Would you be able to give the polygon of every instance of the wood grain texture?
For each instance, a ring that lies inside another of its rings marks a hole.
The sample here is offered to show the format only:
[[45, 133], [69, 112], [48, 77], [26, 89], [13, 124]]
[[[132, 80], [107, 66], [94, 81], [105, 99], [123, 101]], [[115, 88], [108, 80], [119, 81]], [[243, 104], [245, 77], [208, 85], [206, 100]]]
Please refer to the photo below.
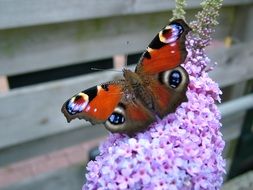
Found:
[[[62, 132], [48, 135], [42, 138], [38, 138], [24, 143], [20, 143], [10, 147], [6, 147], [0, 150], [0, 168], [10, 164], [24, 160], [53, 152], [72, 146], [95, 139], [102, 137], [100, 136], [105, 136], [109, 133], [103, 127], [99, 126], [83, 126], [72, 129]], [[66, 125], [62, 127], [67, 127]]]
[[19, 89], [11, 91], [7, 94], [0, 94], [0, 104], [4, 109], [0, 109], [0, 149], [12, 145], [29, 141], [62, 132], [74, 129], [81, 126], [87, 126], [88, 123], [84, 121], [72, 121], [69, 125], [60, 110], [62, 105], [66, 99], [79, 92], [89, 87], [112, 79], [117, 73], [111, 72], [105, 72], [103, 73], [98, 73], [56, 82]]
[[[100, 0], [74, 0], [70, 1], [66, 0], [55, 0], [52, 7], [52, 2], [49, 0], [34, 1], [32, 0], [0, 0], [0, 29], [14, 28], [27, 26], [47, 24], [58, 23], [80, 20], [123, 15], [146, 13], [155, 12], [167, 11], [173, 9], [175, 6], [173, 1], [163, 0], [106, 0], [108, 1]], [[236, 5], [247, 5], [253, 2], [250, 0], [243, 0], [239, 1], [235, 0], [225, 0], [223, 5], [227, 6]], [[199, 7], [200, 1], [196, 0], [189, 0], [187, 3], [189, 8], [194, 8]]]
[[[78, 63], [96, 60], [111, 57], [117, 54], [129, 54], [144, 51], [146, 47], [154, 36], [168, 21], [170, 17], [170, 13], [166, 12], [160, 13], [151, 13], [147, 14], [122, 16], [96, 19], [76, 22], [48, 25], [38, 26], [5, 30], [0, 31], [0, 75], [13, 75], [68, 65]], [[227, 23], [233, 13], [233, 8], [229, 7], [223, 9], [219, 22], [220, 24], [216, 31], [215, 38], [222, 39], [229, 34], [231, 29]], [[188, 10], [188, 21], [195, 16], [196, 10]]]
[[250, 43], [244, 43], [235, 45], [230, 48], [224, 48], [226, 47], [214, 49], [208, 53], [210, 58], [213, 62], [217, 62], [218, 64], [217, 68], [214, 69], [214, 71], [210, 72], [210, 76], [216, 80], [220, 86], [226, 86], [253, 78], [253, 69], [252, 65], [253, 55], [253, 44], [252, 42]]
[[[111, 57], [116, 54], [129, 53], [134, 53], [140, 51], [144, 51], [149, 42], [157, 32], [165, 25], [168, 20], [168, 14], [162, 13], [157, 13], [159, 14], [142, 15], [137, 18], [133, 16], [108, 18], [52, 25], [24, 28], [0, 31], [0, 39], [1, 43], [0, 48], [0, 75], [11, 75], [52, 68], [67, 65]], [[142, 27], [138, 27], [141, 23]]]

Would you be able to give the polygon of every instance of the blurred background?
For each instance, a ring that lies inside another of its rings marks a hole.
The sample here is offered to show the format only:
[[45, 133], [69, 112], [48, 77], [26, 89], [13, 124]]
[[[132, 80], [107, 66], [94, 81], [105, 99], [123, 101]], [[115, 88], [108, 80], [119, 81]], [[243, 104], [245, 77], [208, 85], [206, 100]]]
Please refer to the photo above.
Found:
[[[87, 88], [112, 79], [121, 73], [109, 71], [95, 71], [90, 68], [109, 69], [114, 68], [119, 69], [127, 65], [133, 65], [137, 63], [140, 56], [154, 36], [169, 20], [175, 2], [171, 0], [59, 0], [52, 1], [48, 0], [35, 1], [31, 0], [0, 0], [0, 190], [31, 190], [35, 189], [46, 190], [80, 190], [85, 178], [85, 167], [89, 157], [89, 152], [101, 142], [109, 133], [101, 126], [92, 126], [84, 121], [76, 120], [68, 124], [60, 110], [66, 99], [78, 92]], [[219, 106], [223, 117], [222, 121], [223, 125], [222, 130], [226, 144], [224, 155], [227, 161], [227, 171], [225, 189], [239, 189], [243, 186], [252, 188], [253, 178], [253, 119], [253, 0], [225, 0], [219, 19], [219, 24], [214, 35], [214, 41], [207, 51], [213, 62], [218, 62], [218, 66], [210, 74], [214, 80], [218, 82], [223, 91], [222, 102]], [[200, 0], [187, 0], [187, 21], [192, 21], [199, 8]]]

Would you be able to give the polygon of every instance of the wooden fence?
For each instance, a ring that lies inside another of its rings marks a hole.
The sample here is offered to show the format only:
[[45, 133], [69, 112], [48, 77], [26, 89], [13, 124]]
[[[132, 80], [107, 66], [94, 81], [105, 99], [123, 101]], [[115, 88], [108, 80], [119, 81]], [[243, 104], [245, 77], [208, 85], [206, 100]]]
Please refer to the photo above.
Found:
[[[100, 60], [102, 68], [104, 59], [114, 60], [111, 65], [118, 64], [114, 56], [121, 55], [130, 55], [142, 52], [155, 34], [168, 20], [174, 7], [174, 1], [162, 0], [76, 0], [71, 1], [63, 0], [50, 1], [46, 0], [37, 1], [27, 0], [0, 0], [0, 144], [0, 189], [10, 190], [17, 189], [34, 189], [36, 185], [46, 190], [57, 189], [80, 189], [84, 176], [82, 171], [87, 160], [87, 151], [98, 143], [107, 133], [103, 127], [89, 127], [87, 123], [75, 121], [68, 125], [60, 111], [62, 103], [74, 93], [86, 88], [111, 79], [118, 74], [108, 71], [92, 73], [66, 78], [54, 76], [59, 80], [51, 80], [16, 88], [12, 87], [10, 79], [15, 78], [18, 83], [21, 75], [27, 80], [36, 80], [33, 78], [29, 79], [30, 74], [36, 75], [43, 71], [56, 70], [52, 75], [57, 74], [57, 69], [63, 68], [66, 75], [69, 73], [68, 66]], [[213, 79], [218, 82], [224, 91], [224, 102], [219, 107], [223, 116], [223, 126], [222, 130], [226, 144], [224, 155], [227, 159], [227, 170], [229, 170], [246, 111], [253, 108], [253, 94], [248, 90], [251, 86], [253, 77], [253, 0], [225, 0], [219, 19], [220, 23], [214, 35], [215, 43], [207, 51], [212, 60], [218, 62], [218, 66], [210, 73]], [[80, 144], [86, 152], [70, 164], [63, 164], [54, 170], [43, 170], [39, 173], [34, 171], [25, 173], [19, 169], [23, 165], [27, 167], [35, 158], [46, 167], [47, 164], [43, 156], [58, 158], [55, 153], [60, 157], [66, 153], [61, 151], [72, 147], [75, 151]], [[194, 0], [188, 0], [187, 21], [191, 21], [198, 10], [200, 1]], [[15, 178], [14, 172], [20, 173]], [[87, 69], [82, 73], [88, 73]]]

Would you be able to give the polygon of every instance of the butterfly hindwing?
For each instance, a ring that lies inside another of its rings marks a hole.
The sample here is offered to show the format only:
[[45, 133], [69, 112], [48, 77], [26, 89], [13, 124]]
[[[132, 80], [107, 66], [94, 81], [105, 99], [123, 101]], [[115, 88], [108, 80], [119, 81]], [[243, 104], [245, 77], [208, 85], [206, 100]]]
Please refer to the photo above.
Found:
[[151, 81], [149, 85], [149, 89], [153, 95], [155, 102], [155, 109], [156, 114], [162, 118], [163, 117], [169, 113], [174, 112], [175, 110], [182, 102], [187, 101], [186, 93], [188, 84], [189, 82], [189, 78], [187, 73], [183, 67], [180, 66], [176, 67], [176, 68], [162, 72], [161, 72], [155, 76], [154, 77], [158, 80], [151, 80]]
[[[151, 124], [154, 120], [155, 122], [155, 117], [153, 113], [143, 105], [140, 101], [132, 99], [128, 99], [127, 97], [124, 97], [115, 109], [108, 119], [105, 124], [105, 126], [108, 130], [112, 132], [125, 133], [129, 135], [131, 135], [135, 133], [143, 130], [147, 128], [149, 124]], [[127, 96], [127, 93], [123, 95]]]

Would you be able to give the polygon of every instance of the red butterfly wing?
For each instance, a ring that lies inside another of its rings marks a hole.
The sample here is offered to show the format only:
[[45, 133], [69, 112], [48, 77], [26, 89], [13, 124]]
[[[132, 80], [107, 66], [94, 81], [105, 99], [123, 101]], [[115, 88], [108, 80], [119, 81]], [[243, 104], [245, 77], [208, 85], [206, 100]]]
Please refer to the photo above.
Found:
[[[119, 104], [114, 110], [110, 118], [106, 121], [105, 126], [110, 132], [126, 133], [130, 135], [143, 130], [147, 128], [149, 124], [151, 124], [156, 119], [153, 113], [144, 106], [140, 101], [134, 100], [131, 99], [126, 101], [124, 99], [126, 98], [123, 98], [121, 102]], [[115, 117], [121, 118], [119, 122], [118, 120], [120, 119], [115, 119]]]
[[152, 94], [155, 106], [154, 111], [158, 116], [162, 117], [174, 111], [182, 102], [187, 100], [186, 96], [186, 92], [189, 81], [188, 73], [180, 66], [185, 60], [187, 55], [187, 51], [185, 45], [186, 37], [187, 33], [192, 29], [188, 26], [183, 19], [178, 19], [173, 21], [168, 25], [163, 28], [155, 37], [151, 42], [148, 47], [146, 51], [144, 52], [140, 61], [136, 68], [136, 72], [144, 81], [148, 81], [146, 87], [151, 94]]
[[87, 120], [94, 124], [97, 123], [105, 123], [105, 127], [112, 132], [118, 132], [123, 133], [132, 134], [137, 131], [140, 131], [146, 128], [149, 124], [155, 120], [154, 115], [139, 101], [134, 99], [128, 92], [124, 91], [125, 87], [125, 81], [121, 81], [116, 81], [101, 85], [92, 87], [77, 94], [65, 102], [62, 107], [62, 111], [69, 122], [73, 119], [78, 118]]
[[[158, 78], [158, 80], [151, 80], [150, 84], [149, 85], [149, 89], [153, 95], [155, 102], [155, 108], [157, 115], [158, 115], [162, 118], [163, 117], [169, 113], [174, 112], [175, 110], [182, 102], [187, 101], [186, 93], [189, 80], [188, 74], [183, 67], [179, 66], [175, 68], [164, 72], [159, 73], [158, 76], [154, 76], [154, 78]], [[173, 79], [173, 77], [176, 73], [176, 77], [175, 79], [175, 75]]]
[[189, 27], [183, 20], [179, 19], [175, 20], [161, 30], [155, 37], [149, 45], [146, 51], [144, 52], [139, 64], [137, 66], [136, 71], [137, 73], [154, 74], [164, 71], [172, 69], [183, 63], [187, 55], [187, 52], [185, 46], [185, 42], [186, 34], [190, 31]]
[[88, 120], [93, 123], [98, 123], [105, 122], [113, 111], [114, 109], [117, 105], [122, 97], [123, 93], [122, 92], [122, 86], [119, 84], [114, 83], [116, 84], [103, 84], [99, 86], [95, 86], [79, 93], [74, 96], [65, 102], [62, 107], [62, 111], [69, 122], [73, 119], [77, 118], [82, 119]]

